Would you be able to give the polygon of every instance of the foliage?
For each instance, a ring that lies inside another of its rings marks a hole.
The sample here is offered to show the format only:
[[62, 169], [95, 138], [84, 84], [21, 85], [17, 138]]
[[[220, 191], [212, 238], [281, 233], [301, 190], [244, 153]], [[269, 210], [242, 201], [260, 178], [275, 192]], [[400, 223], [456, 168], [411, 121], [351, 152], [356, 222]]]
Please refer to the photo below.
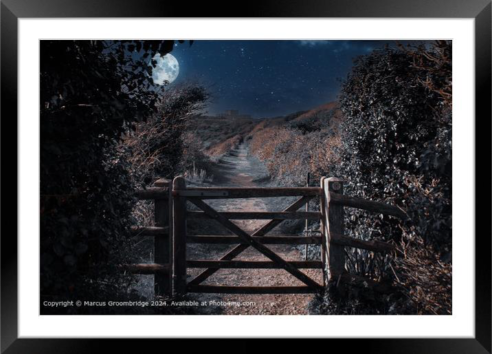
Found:
[[153, 113], [160, 90], [154, 86], [150, 73], [155, 62], [151, 59], [156, 54], [164, 55], [172, 50], [174, 41], [138, 41], [114, 42], [92, 41], [41, 41], [41, 254], [41, 292], [44, 297], [74, 298], [86, 293], [104, 297], [104, 292], [113, 293], [116, 280], [120, 272], [108, 266], [124, 259], [123, 246], [129, 244], [126, 240], [130, 224], [130, 215], [134, 200], [131, 179], [124, 163], [114, 163], [115, 145], [121, 134], [136, 122], [145, 120]]
[[259, 124], [251, 133], [250, 151], [265, 162], [272, 178], [278, 183], [290, 186], [295, 185], [305, 185], [307, 172], [310, 172], [313, 183], [318, 183], [319, 179], [326, 174], [331, 165], [337, 162], [337, 157], [330, 152], [341, 143], [337, 130], [340, 120], [340, 113], [336, 105], [331, 105], [320, 110], [314, 110], [314, 112], [302, 112], [293, 118], [287, 117], [271, 125]]
[[130, 164], [129, 169], [135, 183], [144, 187], [159, 178], [166, 178], [171, 179], [180, 173], [184, 173], [191, 163], [194, 157], [198, 158], [199, 152], [197, 147], [193, 146], [192, 137], [188, 136], [187, 131], [191, 120], [202, 108], [208, 97], [204, 87], [191, 85], [178, 88], [170, 89], [164, 93], [156, 104], [157, 112], [143, 122], [135, 123], [135, 129], [127, 132], [123, 137], [118, 147], [121, 158], [128, 160]]
[[[342, 147], [338, 150], [343, 161], [337, 171], [350, 182], [349, 189], [351, 193], [371, 199], [396, 203], [409, 212], [415, 226], [407, 231], [418, 236], [441, 252], [449, 252], [451, 247], [451, 109], [446, 97], [439, 92], [450, 92], [451, 77], [443, 79], [442, 75], [451, 75], [451, 41], [445, 47], [441, 41], [436, 46], [429, 48], [421, 47], [405, 51], [387, 48], [359, 58], [343, 87], [340, 99], [341, 108], [346, 118], [342, 127]], [[394, 238], [402, 234], [397, 226], [384, 231]]]
[[[347, 231], [350, 235], [367, 239], [390, 241], [400, 245], [403, 255], [395, 260], [381, 257], [365, 251], [349, 251], [347, 267], [348, 271], [378, 279], [391, 279], [411, 293], [418, 287], [425, 288], [431, 278], [423, 275], [427, 273], [424, 259], [414, 259], [425, 254], [430, 263], [441, 264], [440, 274], [450, 273], [451, 227], [451, 42], [440, 41], [431, 46], [400, 48], [385, 48], [358, 58], [351, 72], [344, 83], [340, 97], [340, 103], [345, 119], [341, 127], [341, 145], [336, 151], [342, 162], [331, 167], [332, 173], [347, 180], [346, 194], [398, 205], [407, 211], [412, 221], [405, 225], [390, 217], [371, 216], [359, 211], [347, 210], [346, 219]], [[425, 297], [412, 297], [413, 303], [399, 306], [399, 313], [450, 313], [450, 276], [437, 276], [440, 287], [436, 287]], [[419, 279], [411, 283], [401, 280], [409, 278], [408, 268], [421, 274], [412, 274]], [[377, 311], [388, 312], [390, 305], [386, 302], [379, 305]], [[432, 301], [444, 293], [449, 301]], [[435, 250], [418, 253], [418, 249]], [[439, 306], [429, 305], [441, 302]], [[448, 262], [441, 263], [440, 258]]]

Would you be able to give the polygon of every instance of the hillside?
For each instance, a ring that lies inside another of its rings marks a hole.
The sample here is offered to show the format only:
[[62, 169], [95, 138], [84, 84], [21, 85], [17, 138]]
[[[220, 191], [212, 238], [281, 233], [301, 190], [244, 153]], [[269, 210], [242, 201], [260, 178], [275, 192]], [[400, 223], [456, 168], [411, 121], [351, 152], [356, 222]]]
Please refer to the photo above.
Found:
[[254, 128], [257, 123], [256, 119], [231, 119], [220, 117], [200, 116], [196, 116], [192, 119], [188, 129], [198, 142], [203, 152], [210, 157], [219, 157], [236, 147], [240, 144], [246, 135]]
[[334, 162], [334, 155], [333, 151], [339, 144], [338, 126], [342, 120], [342, 115], [336, 102], [332, 102], [304, 112], [300, 112], [284, 117], [266, 120], [257, 124], [246, 138], [249, 142], [251, 153], [266, 163], [270, 176], [280, 184], [287, 185], [303, 185], [308, 171], [316, 179], [328, 173], [330, 164]]
[[[203, 152], [204, 156], [212, 162], [216, 162], [243, 143], [248, 147], [250, 154], [256, 157], [266, 165], [271, 178], [280, 184], [291, 185], [303, 185], [308, 171], [316, 179], [325, 174], [329, 171], [329, 166], [333, 161], [333, 149], [339, 145], [338, 127], [343, 118], [337, 102], [331, 102], [306, 111], [297, 112], [284, 116], [259, 119], [230, 119], [221, 117], [195, 116], [191, 121], [188, 128], [190, 141]], [[209, 176], [213, 172], [211, 167], [206, 171]]]
[[200, 115], [193, 118], [188, 128], [189, 131], [197, 140], [205, 154], [211, 157], [219, 157], [238, 146], [242, 142], [246, 140], [255, 145], [255, 154], [262, 150], [263, 145], [268, 143], [270, 138], [275, 136], [275, 141], [279, 131], [285, 129], [298, 130], [304, 134], [316, 131], [326, 130], [335, 131], [341, 119], [341, 113], [336, 102], [331, 102], [306, 111], [302, 111], [279, 117], [256, 119], [230, 119], [222, 117], [216, 117]]

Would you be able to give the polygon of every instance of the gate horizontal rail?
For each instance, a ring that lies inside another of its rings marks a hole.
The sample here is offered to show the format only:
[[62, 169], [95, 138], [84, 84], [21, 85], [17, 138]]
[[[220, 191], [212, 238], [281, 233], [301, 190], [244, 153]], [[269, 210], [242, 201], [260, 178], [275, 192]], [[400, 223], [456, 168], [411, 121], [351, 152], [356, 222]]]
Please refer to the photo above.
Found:
[[188, 188], [184, 190], [173, 190], [173, 196], [178, 196], [192, 198], [206, 199], [249, 198], [279, 197], [288, 196], [318, 196], [322, 194], [322, 189], [318, 187], [287, 187], [283, 188]]
[[[221, 215], [228, 219], [239, 220], [259, 219], [266, 220], [276, 219], [281, 220], [297, 219], [320, 220], [322, 217], [321, 213], [317, 212], [217, 212]], [[199, 212], [189, 211], [186, 216], [190, 219], [213, 219], [213, 217], [204, 212]]]
[[[258, 242], [264, 244], [322, 244], [322, 236], [254, 236], [252, 238]], [[187, 243], [204, 244], [249, 244], [237, 236], [233, 236], [202, 235], [197, 235], [195, 236], [186, 236]]]
[[131, 234], [134, 236], [168, 236], [169, 234], [169, 227], [132, 227], [131, 230]]
[[401, 209], [395, 206], [379, 202], [376, 202], [363, 199], [362, 198], [352, 197], [342, 194], [330, 192], [330, 200], [333, 204], [361, 209], [372, 212], [384, 214], [394, 216], [399, 218], [403, 220], [408, 219], [408, 215]]
[[133, 264], [123, 265], [120, 267], [124, 270], [134, 274], [169, 274], [170, 268], [171, 267], [167, 264], [154, 264], [150, 263], [152, 264]]
[[375, 252], [380, 252], [384, 253], [391, 252], [396, 250], [395, 246], [389, 243], [378, 241], [368, 241], [346, 236], [342, 236], [336, 233], [332, 233], [331, 238], [331, 243], [342, 246], [346, 246], [355, 248], [359, 248]]
[[169, 199], [169, 188], [167, 187], [152, 187], [142, 190], [137, 190], [135, 194], [138, 199], [141, 200], [152, 200]]
[[[276, 262], [264, 261], [227, 261], [205, 260], [187, 260], [187, 268], [232, 268], [249, 269], [253, 268], [258, 269], [283, 269], [283, 267]], [[299, 269], [322, 269], [322, 261], [288, 261], [287, 263]]]

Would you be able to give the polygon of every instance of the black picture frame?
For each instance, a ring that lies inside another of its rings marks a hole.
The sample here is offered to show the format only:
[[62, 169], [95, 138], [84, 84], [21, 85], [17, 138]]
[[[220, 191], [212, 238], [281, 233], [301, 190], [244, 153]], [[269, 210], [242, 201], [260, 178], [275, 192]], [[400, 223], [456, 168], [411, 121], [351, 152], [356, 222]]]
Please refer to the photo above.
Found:
[[[165, 2], [158, 0], [89, 0], [79, 1], [57, 0], [4, 0], [1, 6], [1, 116], [1, 156], [3, 172], [1, 176], [2, 207], [1, 230], [1, 351], [8, 354], [19, 353], [96, 353], [110, 350], [116, 353], [137, 353], [150, 346], [161, 349], [173, 347], [184, 352], [208, 346], [211, 341], [204, 339], [172, 339], [18, 339], [17, 266], [17, 141], [17, 76], [18, 20], [24, 18], [92, 18], [139, 17], [285, 17], [392, 18], [475, 18], [476, 140], [476, 178], [475, 208], [476, 278], [475, 339], [316, 339], [323, 348], [346, 352], [383, 353], [491, 353], [491, 261], [490, 188], [491, 77], [491, 0], [331, 0], [249, 1], [242, 6], [231, 6], [219, 3], [201, 2]], [[265, 345], [264, 340], [250, 339], [231, 339], [220, 346], [235, 353], [254, 351], [256, 347]], [[276, 344], [293, 349], [306, 350], [306, 341], [283, 340]], [[32, 176], [33, 183], [38, 183], [38, 176]], [[472, 235], [457, 235], [463, 237]]]

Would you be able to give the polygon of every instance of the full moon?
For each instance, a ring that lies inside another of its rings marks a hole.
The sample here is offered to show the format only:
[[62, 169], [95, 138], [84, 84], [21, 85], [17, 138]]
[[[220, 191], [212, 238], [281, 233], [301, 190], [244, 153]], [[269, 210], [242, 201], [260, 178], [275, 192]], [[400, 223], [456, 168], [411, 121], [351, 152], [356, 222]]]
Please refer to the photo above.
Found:
[[158, 54], [152, 58], [157, 61], [156, 67], [153, 68], [152, 77], [155, 83], [159, 85], [163, 85], [167, 82], [168, 83], [172, 83], [177, 77], [179, 73], [179, 63], [175, 57], [171, 54], [167, 54], [162, 57]]

